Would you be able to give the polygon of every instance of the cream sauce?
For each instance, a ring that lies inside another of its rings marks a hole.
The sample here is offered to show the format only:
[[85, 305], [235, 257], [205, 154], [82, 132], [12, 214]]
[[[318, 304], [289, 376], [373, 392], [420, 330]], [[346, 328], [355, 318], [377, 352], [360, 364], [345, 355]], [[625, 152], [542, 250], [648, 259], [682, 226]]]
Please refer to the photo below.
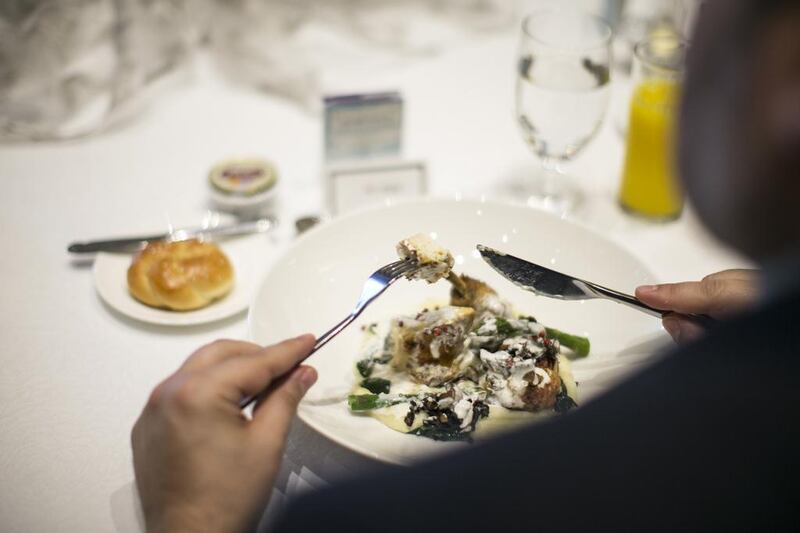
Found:
[[[516, 409], [509, 409], [500, 404], [503, 398], [490, 396], [485, 400], [489, 407], [489, 416], [479, 421], [473, 434], [474, 438], [481, 438], [518, 427], [524, 424], [543, 420], [556, 413], [550, 411], [538, 413]], [[395, 368], [390, 364], [376, 364], [370, 376], [386, 379], [391, 382], [391, 395], [404, 394], [414, 395], [424, 393], [444, 392], [444, 387], [431, 387], [414, 382], [406, 373]], [[371, 416], [393, 430], [404, 433], [412, 431], [420, 427], [425, 419], [425, 415], [417, 415], [411, 427], [406, 425], [405, 418], [409, 409], [409, 403], [404, 402], [392, 406], [356, 414]], [[387, 324], [380, 324], [371, 331], [366, 332], [358, 360], [368, 357], [374, 357], [382, 354], [384, 338], [388, 331]], [[559, 376], [563, 382], [569, 396], [577, 403], [578, 399], [577, 385], [573, 376], [570, 362], [565, 356], [558, 354]], [[354, 366], [354, 385], [350, 394], [372, 394], [359, 385], [363, 379]], [[459, 407], [459, 401], [453, 410], [463, 420], [462, 427], [466, 427], [469, 423], [463, 416], [467, 409], [465, 404]], [[477, 389], [477, 385], [468, 380], [459, 380], [466, 392]]]

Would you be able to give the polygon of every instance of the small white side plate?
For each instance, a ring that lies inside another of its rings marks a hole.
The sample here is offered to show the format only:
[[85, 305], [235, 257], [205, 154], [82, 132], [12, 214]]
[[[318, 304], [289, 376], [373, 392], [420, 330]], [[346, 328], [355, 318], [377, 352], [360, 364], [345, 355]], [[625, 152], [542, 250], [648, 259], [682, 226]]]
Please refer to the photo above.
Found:
[[227, 318], [247, 309], [260, 280], [269, 265], [269, 244], [265, 235], [253, 235], [229, 240], [219, 245], [229, 258], [234, 267], [235, 279], [234, 287], [228, 295], [204, 308], [185, 312], [171, 311], [149, 307], [132, 298], [127, 286], [127, 270], [133, 258], [131, 254], [98, 253], [94, 265], [94, 280], [96, 289], [101, 298], [112, 308], [129, 317], [143, 322], [160, 325], [183, 326], [203, 324]]

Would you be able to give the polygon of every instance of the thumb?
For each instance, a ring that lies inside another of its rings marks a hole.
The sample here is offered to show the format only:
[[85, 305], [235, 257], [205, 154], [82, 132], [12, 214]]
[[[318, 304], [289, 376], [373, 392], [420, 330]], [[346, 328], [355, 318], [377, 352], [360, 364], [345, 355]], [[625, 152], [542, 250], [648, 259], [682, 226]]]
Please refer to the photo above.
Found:
[[293, 419], [296, 413], [298, 405], [308, 390], [317, 381], [317, 373], [314, 368], [302, 365], [295, 369], [284, 378], [278, 381], [257, 406], [253, 416], [251, 427], [258, 433], [271, 440], [284, 443]]
[[704, 333], [704, 329], [695, 322], [687, 319], [678, 314], [670, 314], [665, 316], [662, 322], [664, 328], [677, 344], [685, 344], [700, 338]]
[[279, 381], [307, 357], [314, 344], [314, 337], [310, 335], [303, 335], [262, 349], [225, 360], [213, 368], [213, 376], [220, 390], [233, 402], [238, 403], [242, 397], [259, 394], [263, 390]]

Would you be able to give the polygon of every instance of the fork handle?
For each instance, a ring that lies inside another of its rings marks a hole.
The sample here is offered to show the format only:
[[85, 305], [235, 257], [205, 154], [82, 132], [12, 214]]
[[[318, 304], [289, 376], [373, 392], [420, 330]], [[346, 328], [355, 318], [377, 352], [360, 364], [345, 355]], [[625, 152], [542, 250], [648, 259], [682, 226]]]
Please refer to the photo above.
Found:
[[[300, 362], [297, 366], [321, 348], [348, 326], [357, 318], [358, 314], [350, 314], [332, 328], [318, 337], [314, 345], [310, 351]], [[239, 403], [240, 409], [245, 409], [256, 402], [260, 396], [264, 394], [269, 387], [268, 387], [257, 394], [244, 397]]]
[[312, 349], [309, 353], [303, 360], [303, 361], [309, 357], [315, 352], [321, 348], [348, 326], [356, 319], [358, 315], [354, 313], [352, 313], [332, 328], [318, 337]]
[[[364, 310], [368, 305], [384, 292], [386, 288], [402, 277], [407, 275], [419, 265], [409, 260], [402, 260], [385, 266], [371, 275], [361, 294], [358, 302], [352, 312], [336, 325], [318, 337], [312, 349], [298, 364], [299, 364], [321, 348], [353, 322]], [[239, 403], [240, 409], [245, 409], [256, 402], [267, 390], [269, 386], [256, 395], [244, 397]]]

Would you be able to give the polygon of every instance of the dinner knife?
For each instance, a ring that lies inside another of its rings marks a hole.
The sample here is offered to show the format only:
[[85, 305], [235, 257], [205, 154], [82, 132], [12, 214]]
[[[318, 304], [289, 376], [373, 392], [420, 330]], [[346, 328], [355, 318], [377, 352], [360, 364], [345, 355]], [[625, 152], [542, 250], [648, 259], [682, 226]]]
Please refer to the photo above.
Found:
[[[633, 296], [584, 280], [572, 277], [482, 245], [477, 245], [478, 250], [485, 261], [496, 271], [522, 289], [547, 297], [565, 300], [580, 300], [600, 298], [612, 300], [659, 318], [673, 313], [669, 311], [658, 310], [645, 304]], [[716, 322], [711, 316], [699, 314], [682, 315], [706, 327]]]
[[178, 229], [167, 233], [83, 242], [71, 243], [67, 249], [69, 253], [82, 254], [100, 252], [132, 253], [141, 249], [149, 242], [163, 240], [172, 242], [195, 238], [203, 240], [216, 240], [224, 238], [249, 234], [266, 232], [274, 228], [277, 224], [277, 219], [270, 217], [266, 217], [255, 220], [211, 227], [203, 227], [183, 229]]

